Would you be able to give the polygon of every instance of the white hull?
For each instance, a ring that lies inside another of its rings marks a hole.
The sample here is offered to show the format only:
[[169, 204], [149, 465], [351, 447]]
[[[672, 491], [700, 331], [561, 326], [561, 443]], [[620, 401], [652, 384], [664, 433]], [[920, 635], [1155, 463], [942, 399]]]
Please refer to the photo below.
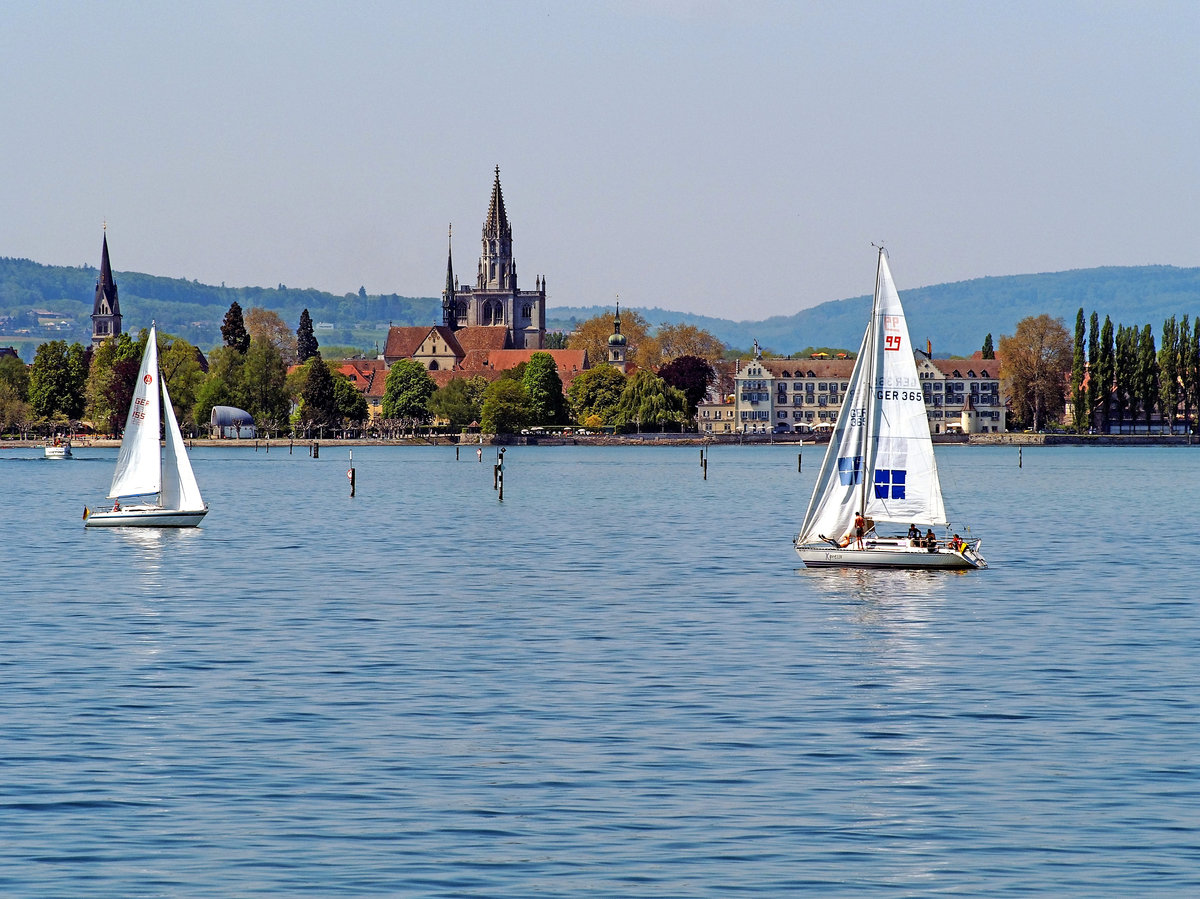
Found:
[[964, 570], [987, 568], [987, 563], [978, 552], [978, 543], [960, 553], [943, 546], [934, 550], [868, 541], [865, 549], [838, 548], [826, 543], [796, 544], [796, 550], [807, 567], [898, 568], [909, 569]]
[[64, 444], [55, 446], [46, 446], [44, 449], [45, 458], [52, 459], [64, 459], [72, 457], [72, 452], [69, 444]]
[[88, 511], [85, 520], [85, 527], [196, 527], [208, 512], [207, 508], [197, 511], [171, 510], [154, 507], [145, 507], [99, 512]]

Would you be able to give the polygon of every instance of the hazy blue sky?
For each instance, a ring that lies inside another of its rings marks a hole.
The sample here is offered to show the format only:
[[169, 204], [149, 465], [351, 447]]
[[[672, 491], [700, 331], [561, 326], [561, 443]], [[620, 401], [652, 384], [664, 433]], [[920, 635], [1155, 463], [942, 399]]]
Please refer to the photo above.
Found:
[[992, 275], [1149, 263], [1200, 266], [1200, 2], [683, 2], [237, 2], [5, 3], [0, 31], [3, 199], [0, 211], [0, 253], [52, 264], [98, 264], [102, 222], [106, 220], [115, 268], [216, 282], [437, 296], [444, 280], [447, 224], [454, 223], [456, 269], [464, 283], [473, 282], [494, 167], [499, 163], [522, 287], [546, 275], [551, 306], [621, 302], [754, 320], [873, 289], [873, 241], [887, 241], [899, 289]]

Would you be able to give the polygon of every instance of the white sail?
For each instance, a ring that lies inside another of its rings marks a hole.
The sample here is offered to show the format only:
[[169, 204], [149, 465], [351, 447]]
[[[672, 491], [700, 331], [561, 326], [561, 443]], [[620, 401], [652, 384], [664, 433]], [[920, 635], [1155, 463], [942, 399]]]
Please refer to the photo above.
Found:
[[165, 380], [163, 380], [161, 388], [166, 437], [166, 441], [163, 466], [162, 505], [165, 509], [192, 511], [198, 511], [205, 507], [191, 466], [171, 402]]
[[922, 389], [904, 313], [884, 254], [880, 252], [876, 307], [871, 324], [875, 333], [874, 360], [874, 390], [869, 413], [871, 417], [868, 462], [874, 480], [866, 486], [865, 515], [876, 520], [943, 526], [947, 523]]
[[873, 311], [797, 542], [808, 543], [827, 537], [838, 539], [851, 531], [856, 512], [875, 520], [927, 526], [947, 523], [922, 393], [904, 313], [885, 258], [880, 251]]
[[140, 368], [108, 497], [113, 498], [154, 494], [161, 490], [159, 384], [158, 359], [155, 328], [152, 324]]

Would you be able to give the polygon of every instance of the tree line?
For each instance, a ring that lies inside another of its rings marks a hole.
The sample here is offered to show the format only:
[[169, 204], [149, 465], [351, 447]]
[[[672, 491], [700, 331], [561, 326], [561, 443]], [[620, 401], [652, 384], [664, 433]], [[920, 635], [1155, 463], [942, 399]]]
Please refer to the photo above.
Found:
[[[566, 391], [551, 354], [539, 353], [492, 381], [479, 375], [456, 378], [439, 388], [422, 364], [402, 359], [391, 366], [385, 384], [378, 432], [392, 434], [437, 422], [454, 430], [475, 426], [492, 433], [514, 433], [525, 427], [575, 425], [585, 428], [679, 430], [686, 426], [717, 377], [713, 364], [725, 348], [712, 336], [689, 326], [668, 326], [654, 336], [635, 313], [629, 316], [630, 354], [651, 363], [670, 353], [673, 357], [655, 368], [639, 367], [630, 377], [606, 363], [577, 374]], [[252, 414], [261, 433], [309, 436], [363, 430], [370, 415], [365, 396], [350, 380], [323, 359], [308, 310], [303, 310], [294, 333], [276, 312], [256, 307], [244, 314], [238, 301], [232, 302], [221, 323], [222, 344], [204, 357], [192, 343], [167, 332], [158, 333], [160, 365], [181, 427], [194, 435], [206, 431], [214, 405], [236, 406]], [[147, 328], [136, 334], [124, 333], [93, 348], [59, 340], [41, 344], [30, 367], [11, 355], [0, 359], [0, 432], [34, 433], [78, 432], [87, 420], [97, 432], [118, 435], [123, 427], [148, 334]], [[588, 348], [592, 358], [606, 354], [592, 344], [602, 329], [606, 348], [611, 326], [597, 319], [583, 325], [567, 342], [572, 349]]]
[[1152, 325], [1116, 325], [1107, 314], [1102, 323], [1096, 310], [1087, 316], [1081, 306], [1076, 315], [1073, 337], [1061, 320], [1042, 315], [1021, 320], [1014, 335], [1001, 337], [1000, 353], [1015, 420], [1040, 430], [1047, 421], [1061, 419], [1066, 426], [1080, 434], [1092, 430], [1106, 433], [1160, 430], [1163, 434], [1195, 428], [1194, 416], [1200, 412], [1200, 318], [1169, 316], [1162, 324], [1158, 343]]

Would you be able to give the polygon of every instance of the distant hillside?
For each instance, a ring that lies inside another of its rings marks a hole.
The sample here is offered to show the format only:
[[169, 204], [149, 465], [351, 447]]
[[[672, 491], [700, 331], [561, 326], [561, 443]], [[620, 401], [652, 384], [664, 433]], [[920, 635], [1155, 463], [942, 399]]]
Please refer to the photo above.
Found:
[[[1114, 323], [1150, 324], [1157, 335], [1163, 321], [1171, 316], [1200, 315], [1200, 268], [1144, 266], [1140, 267], [1108, 267], [1039, 274], [991, 277], [911, 289], [898, 284], [912, 338], [920, 346], [930, 339], [936, 354], [966, 355], [978, 350], [989, 332], [997, 343], [1002, 334], [1012, 334], [1021, 318], [1045, 313], [1063, 320], [1072, 332], [1077, 310], [1082, 306], [1087, 317], [1094, 311], [1111, 317]], [[748, 349], [756, 339], [763, 348], [786, 355], [814, 345], [858, 349], [870, 307], [870, 296], [828, 302], [787, 316], [776, 316], [758, 322], [732, 321], [654, 309], [638, 309], [651, 323], [686, 322], [709, 331], [731, 347]], [[609, 307], [557, 307], [549, 310], [558, 327], [599, 314], [612, 314]]]
[[[1040, 274], [991, 277], [911, 289], [899, 286], [914, 343], [932, 342], [935, 354], [969, 354], [980, 348], [986, 334], [1011, 334], [1020, 318], [1045, 313], [1062, 318], [1071, 329], [1079, 306], [1124, 324], [1150, 324], [1157, 334], [1166, 317], [1200, 314], [1200, 268], [1145, 266], [1100, 268]], [[334, 294], [310, 289], [211, 286], [192, 281], [118, 271], [114, 274], [127, 327], [137, 329], [156, 319], [161, 330], [179, 335], [205, 350], [220, 343], [220, 321], [235, 299], [245, 310], [257, 305], [278, 312], [288, 324], [297, 325], [302, 308], [309, 308], [321, 344], [353, 345], [369, 351], [383, 344], [388, 324], [405, 325], [433, 324], [440, 320], [440, 298], [391, 295]], [[26, 259], [0, 258], [0, 345], [17, 344], [24, 358], [32, 359], [32, 347], [46, 339], [89, 340], [91, 331], [90, 315], [98, 270], [91, 267], [45, 266]], [[749, 349], [756, 339], [764, 349], [788, 355], [810, 346], [858, 348], [871, 298], [862, 296], [825, 303], [796, 313], [755, 322], [737, 321], [654, 308], [638, 309], [652, 325], [683, 323], [706, 329], [732, 348]], [[611, 307], [550, 307], [546, 321], [551, 330], [571, 331], [575, 323], [597, 315], [611, 315]]]
[[[377, 339], [381, 347], [389, 322], [399, 325], [431, 324], [440, 314], [440, 299], [385, 295], [335, 294], [309, 289], [211, 286], [192, 281], [115, 270], [120, 305], [127, 329], [141, 328], [156, 320], [160, 330], [183, 337], [204, 350], [221, 343], [220, 324], [231, 303], [237, 301], [245, 311], [256, 306], [273, 310], [295, 328], [305, 307], [318, 327], [317, 337], [321, 343], [359, 346], [368, 350]], [[91, 338], [91, 314], [98, 269], [89, 266], [69, 267], [41, 265], [26, 259], [0, 258], [0, 319], [0, 346], [26, 334], [35, 343], [49, 338], [85, 342]], [[333, 324], [333, 330], [320, 329], [320, 323]], [[54, 316], [37, 316], [38, 312], [53, 312]]]

